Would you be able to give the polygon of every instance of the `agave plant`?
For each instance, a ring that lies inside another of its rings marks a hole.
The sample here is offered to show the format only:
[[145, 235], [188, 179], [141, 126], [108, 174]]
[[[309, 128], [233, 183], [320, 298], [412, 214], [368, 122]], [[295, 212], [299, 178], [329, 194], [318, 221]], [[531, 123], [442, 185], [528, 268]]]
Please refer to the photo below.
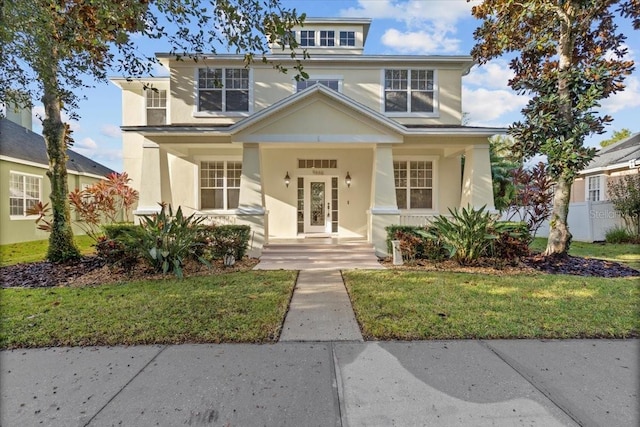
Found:
[[141, 241], [140, 246], [142, 256], [146, 259], [159, 271], [166, 273], [172, 271], [179, 277], [183, 277], [182, 269], [184, 262], [189, 256], [193, 256], [206, 265], [211, 264], [199, 255], [197, 249], [200, 244], [197, 239], [198, 227], [202, 222], [204, 218], [195, 216], [195, 214], [186, 217], [179, 206], [174, 216], [171, 207], [160, 203], [161, 210], [158, 214], [143, 216], [142, 231], [139, 237]]
[[451, 218], [441, 215], [437, 216], [426, 231], [420, 231], [424, 236], [441, 243], [449, 251], [449, 256], [462, 265], [470, 264], [484, 254], [491, 243], [497, 236], [493, 233], [500, 227], [484, 206], [477, 210], [471, 207], [449, 210]]

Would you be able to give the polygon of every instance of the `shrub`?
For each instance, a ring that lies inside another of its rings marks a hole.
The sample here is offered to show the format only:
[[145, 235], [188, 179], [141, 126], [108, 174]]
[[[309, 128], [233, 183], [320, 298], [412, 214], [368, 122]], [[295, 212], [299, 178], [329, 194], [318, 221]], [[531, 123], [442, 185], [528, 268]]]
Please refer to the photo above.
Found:
[[225, 255], [232, 254], [236, 260], [242, 259], [245, 255], [248, 247], [251, 233], [251, 228], [247, 225], [213, 225], [211, 226], [200, 226], [198, 232], [198, 241], [204, 245], [203, 251], [209, 252], [205, 255], [212, 259], [222, 259]]
[[139, 250], [142, 232], [142, 228], [138, 225], [130, 223], [116, 223], [102, 226], [103, 236], [98, 237], [96, 244], [96, 254], [101, 258], [110, 266], [119, 267], [123, 268], [126, 272], [131, 272], [134, 266], [138, 263], [140, 256]]
[[392, 240], [402, 240], [402, 238], [398, 239], [398, 235], [403, 236], [412, 236], [411, 241], [414, 237], [420, 240], [415, 242], [415, 259], [421, 259], [440, 260], [445, 258], [448, 253], [439, 241], [432, 240], [424, 236], [425, 227], [415, 226], [392, 225], [387, 227], [386, 226], [387, 236], [387, 247], [388, 253], [392, 253]]
[[636, 236], [629, 232], [626, 228], [620, 227], [614, 227], [606, 232], [605, 237], [607, 243], [616, 244], [621, 244], [630, 243], [634, 244], [636, 243], [640, 243], [640, 237]]
[[182, 268], [186, 259], [191, 255], [208, 266], [209, 262], [200, 255], [199, 247], [203, 244], [198, 239], [198, 229], [204, 217], [197, 218], [194, 213], [186, 218], [183, 214], [180, 206], [174, 216], [170, 206], [167, 211], [167, 206], [161, 203], [161, 211], [153, 215], [143, 216], [140, 235], [140, 250], [142, 257], [148, 261], [156, 270], [165, 273], [172, 271], [179, 277], [183, 277]]
[[626, 223], [628, 228], [640, 239], [640, 174], [627, 175], [608, 182], [608, 188], [609, 196], [616, 211], [621, 214]]

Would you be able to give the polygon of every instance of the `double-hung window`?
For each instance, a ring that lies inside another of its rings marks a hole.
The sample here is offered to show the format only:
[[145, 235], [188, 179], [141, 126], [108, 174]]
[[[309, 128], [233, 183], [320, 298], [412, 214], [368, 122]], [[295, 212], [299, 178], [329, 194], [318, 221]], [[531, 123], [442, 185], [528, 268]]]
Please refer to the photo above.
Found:
[[433, 209], [433, 162], [428, 160], [397, 160], [393, 162], [397, 204], [399, 209]]
[[303, 31], [300, 31], [300, 46], [307, 47], [311, 47], [315, 46], [315, 31], [311, 30], [307, 30]]
[[320, 31], [320, 45], [323, 46], [335, 46], [335, 31], [326, 31], [322, 30], [324, 31]]
[[339, 45], [342, 46], [355, 46], [355, 32], [353, 31], [340, 31], [339, 41]]
[[27, 216], [27, 210], [42, 200], [41, 196], [42, 178], [39, 176], [10, 172], [9, 198], [10, 216], [14, 217]]
[[603, 200], [602, 191], [603, 177], [599, 175], [593, 176], [588, 177], [587, 198], [588, 201], [599, 201]]
[[243, 68], [207, 68], [198, 70], [198, 111], [203, 112], [249, 112], [249, 69]]
[[146, 107], [147, 125], [162, 125], [166, 124], [166, 114], [167, 92], [166, 90], [162, 90], [146, 89]]
[[200, 204], [201, 209], [234, 209], [238, 208], [242, 167], [242, 161], [202, 161], [200, 165]]
[[433, 113], [435, 110], [435, 94], [434, 71], [421, 69], [387, 69], [384, 73], [384, 108], [386, 113]]

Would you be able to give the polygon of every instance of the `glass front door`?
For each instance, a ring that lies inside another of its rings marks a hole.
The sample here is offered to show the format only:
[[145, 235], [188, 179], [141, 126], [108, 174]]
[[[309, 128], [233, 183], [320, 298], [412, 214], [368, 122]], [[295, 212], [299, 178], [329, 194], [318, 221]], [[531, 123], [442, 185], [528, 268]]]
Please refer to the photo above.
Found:
[[305, 178], [305, 210], [304, 233], [332, 233], [332, 184], [331, 177], [322, 177], [317, 177]]

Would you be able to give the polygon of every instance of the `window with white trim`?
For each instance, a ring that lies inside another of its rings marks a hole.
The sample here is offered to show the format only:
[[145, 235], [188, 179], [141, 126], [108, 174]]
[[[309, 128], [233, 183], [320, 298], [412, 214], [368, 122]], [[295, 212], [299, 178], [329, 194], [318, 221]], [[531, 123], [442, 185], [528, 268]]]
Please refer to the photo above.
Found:
[[339, 92], [340, 90], [340, 79], [310, 79], [302, 81], [296, 81], [296, 88], [297, 92], [301, 91], [316, 84], [320, 84]]
[[249, 112], [249, 69], [243, 68], [204, 68], [198, 70], [198, 111], [211, 112]]
[[393, 162], [397, 204], [399, 209], [433, 209], [433, 162], [426, 160], [411, 160], [403, 161], [396, 160]]
[[330, 47], [335, 46], [335, 31], [331, 31], [323, 30], [324, 31], [320, 31], [320, 45], [323, 46], [328, 46]]
[[355, 46], [355, 32], [353, 31], [340, 31], [339, 41], [339, 45], [342, 46]]
[[9, 182], [9, 196], [10, 216], [27, 216], [28, 209], [41, 201], [42, 177], [11, 172]]
[[311, 30], [307, 30], [303, 31], [300, 31], [300, 46], [306, 47], [310, 47], [315, 46], [315, 31]]
[[602, 187], [603, 189], [603, 178], [600, 174], [596, 176], [592, 176], [588, 177], [587, 196], [587, 201], [599, 201], [603, 200]]
[[200, 164], [200, 208], [204, 210], [209, 209], [234, 209], [238, 208], [242, 165], [242, 161], [202, 161]]
[[387, 69], [384, 73], [384, 110], [388, 113], [400, 113], [404, 112], [413, 113], [433, 113], [435, 110], [434, 104], [435, 94], [434, 71], [423, 69]]
[[162, 125], [166, 124], [166, 114], [167, 90], [155, 90], [150, 88], [146, 90], [146, 109], [147, 125]]

